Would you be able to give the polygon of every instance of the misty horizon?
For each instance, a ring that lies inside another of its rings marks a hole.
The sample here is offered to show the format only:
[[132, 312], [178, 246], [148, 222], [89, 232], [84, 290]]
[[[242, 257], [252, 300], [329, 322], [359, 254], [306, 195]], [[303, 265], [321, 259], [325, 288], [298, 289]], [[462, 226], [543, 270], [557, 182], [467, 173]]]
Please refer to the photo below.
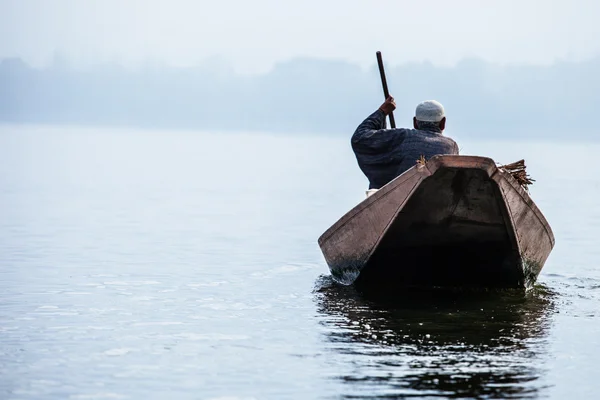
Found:
[[[181, 68], [152, 64], [134, 70], [114, 63], [85, 68], [71, 69], [67, 60], [57, 57], [51, 66], [36, 69], [17, 57], [0, 61], [0, 121], [6, 123], [77, 124], [179, 129], [224, 130], [350, 134], [361, 121], [381, 104], [383, 96], [376, 64], [366, 69], [346, 61], [302, 58], [276, 64], [268, 73], [252, 75], [237, 74], [233, 70], [215, 65]], [[440, 67], [428, 62], [389, 66], [386, 59], [386, 71], [391, 94], [395, 96], [398, 106], [396, 117], [399, 126], [409, 126], [416, 104], [425, 99], [438, 99], [447, 109], [449, 133], [455, 132], [462, 136], [551, 137], [562, 137], [567, 129], [569, 137], [593, 138], [583, 125], [592, 115], [592, 107], [600, 102], [600, 81], [596, 71], [600, 70], [600, 55], [584, 62], [557, 62], [549, 66], [502, 66], [476, 59], [464, 59], [453, 67]]]
[[213, 2], [186, 0], [110, 0], [86, 2], [75, 0], [6, 0], [0, 4], [0, 123], [21, 123], [93, 125], [196, 130], [293, 132], [350, 135], [361, 121], [381, 104], [383, 98], [374, 52], [383, 52], [390, 90], [397, 100], [397, 126], [411, 127], [415, 104], [433, 98], [444, 104], [448, 116], [447, 135], [465, 137], [557, 138], [562, 137], [594, 138], [586, 126], [600, 97], [600, 41], [600, 24], [596, 24], [600, 3], [592, 0], [554, 1], [543, 5], [515, 0], [488, 2], [470, 0], [414, 2], [385, 0], [376, 3], [309, 0], [286, 4], [272, 0]]

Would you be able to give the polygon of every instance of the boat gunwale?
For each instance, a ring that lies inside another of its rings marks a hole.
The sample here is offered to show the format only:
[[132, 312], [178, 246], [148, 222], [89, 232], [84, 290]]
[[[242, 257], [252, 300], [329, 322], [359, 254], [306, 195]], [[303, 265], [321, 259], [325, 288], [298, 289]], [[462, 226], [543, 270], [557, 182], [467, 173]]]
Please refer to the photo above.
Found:
[[[435, 155], [423, 165], [417, 164], [385, 185], [372, 195], [363, 200], [346, 213], [319, 237], [318, 244], [321, 246], [340, 229], [341, 229], [358, 214], [375, 203], [393, 193], [396, 188], [406, 182], [416, 174], [422, 174], [421, 178], [416, 183], [403, 203], [399, 205], [399, 210], [403, 207], [413, 194], [416, 187], [422, 183], [424, 179], [434, 174], [441, 168], [466, 169], [478, 169], [486, 172], [489, 178], [496, 182], [502, 196], [502, 200], [508, 212], [513, 232], [515, 228], [515, 222], [512, 217], [506, 194], [502, 189], [499, 180], [503, 179], [516, 190], [522, 200], [535, 215], [543, 226], [551, 242], [551, 248], [555, 246], [555, 237], [548, 222], [527, 191], [507, 172], [498, 167], [493, 159], [481, 156], [461, 155]], [[375, 244], [375, 248], [388, 229], [388, 224]], [[519, 240], [515, 237], [518, 246]], [[397, 211], [392, 219], [398, 214]]]
[[[357, 215], [373, 204], [393, 193], [397, 186], [401, 185], [410, 179], [415, 173], [424, 172], [429, 176], [429, 171], [422, 167], [418, 166], [414, 166], [384, 186], [372, 195], [363, 200], [346, 213], [320, 236], [318, 240], [319, 246], [324, 243], [339, 230], [342, 228]], [[421, 179], [418, 183], [419, 183], [423, 180]]]
[[[526, 190], [513, 178], [511, 174], [497, 167], [497, 172], [491, 177], [497, 184], [502, 193], [507, 210], [511, 211], [510, 205], [506, 202], [507, 196], [499, 183], [499, 179], [504, 179], [512, 188], [516, 190], [522, 200], [538, 219], [545, 230], [551, 242], [551, 248], [553, 248], [555, 244], [555, 238], [549, 223], [537, 205]], [[514, 221], [512, 221], [512, 211], [511, 214], [511, 222], [514, 227]]]
[[[363, 200], [345, 214], [319, 237], [318, 242], [320, 246], [324, 243], [358, 214], [376, 202], [386, 197], [393, 192], [395, 188], [410, 179], [416, 173], [424, 174], [418, 183], [419, 184], [426, 178], [432, 175], [441, 167], [469, 169], [477, 168], [486, 171], [490, 177], [497, 168], [495, 162], [490, 158], [478, 156], [446, 155], [436, 155], [427, 161], [425, 165], [421, 165], [417, 164], [406, 171], [385, 185], [372, 195]], [[410, 193], [405, 202], [398, 207], [401, 207], [410, 199]], [[383, 235], [387, 230], [387, 226], [382, 234]]]

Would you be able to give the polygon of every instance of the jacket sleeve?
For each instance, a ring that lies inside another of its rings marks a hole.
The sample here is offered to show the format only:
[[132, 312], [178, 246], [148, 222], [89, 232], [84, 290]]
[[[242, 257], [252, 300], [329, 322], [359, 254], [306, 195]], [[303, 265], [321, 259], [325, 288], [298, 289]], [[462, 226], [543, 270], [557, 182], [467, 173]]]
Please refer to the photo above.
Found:
[[385, 115], [381, 110], [377, 110], [363, 121], [357, 128], [352, 137], [351, 141], [353, 149], [363, 152], [375, 152], [384, 151], [388, 149], [398, 140], [398, 136], [394, 130], [385, 129], [386, 126]]

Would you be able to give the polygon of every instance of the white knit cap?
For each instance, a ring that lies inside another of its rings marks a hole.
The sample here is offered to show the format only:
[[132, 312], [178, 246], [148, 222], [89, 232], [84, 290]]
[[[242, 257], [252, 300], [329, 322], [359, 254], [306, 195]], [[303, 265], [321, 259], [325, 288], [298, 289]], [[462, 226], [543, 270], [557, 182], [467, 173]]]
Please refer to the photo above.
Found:
[[416, 109], [415, 116], [418, 121], [429, 122], [440, 122], [445, 116], [445, 112], [444, 108], [442, 104], [434, 100], [429, 100], [421, 103], [417, 105]]

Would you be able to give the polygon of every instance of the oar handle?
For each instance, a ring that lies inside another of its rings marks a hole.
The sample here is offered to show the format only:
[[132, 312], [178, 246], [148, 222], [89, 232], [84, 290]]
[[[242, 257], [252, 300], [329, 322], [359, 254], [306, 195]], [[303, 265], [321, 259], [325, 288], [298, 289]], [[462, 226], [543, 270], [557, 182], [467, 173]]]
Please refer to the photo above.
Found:
[[[389, 92], [387, 84], [382, 57], [381, 53], [382, 52], [378, 51], [376, 53], [378, 64], [384, 95], [386, 100], [389, 96]], [[391, 128], [396, 128], [395, 120], [394, 119], [393, 113], [392, 111], [389, 115], [390, 124]]]

